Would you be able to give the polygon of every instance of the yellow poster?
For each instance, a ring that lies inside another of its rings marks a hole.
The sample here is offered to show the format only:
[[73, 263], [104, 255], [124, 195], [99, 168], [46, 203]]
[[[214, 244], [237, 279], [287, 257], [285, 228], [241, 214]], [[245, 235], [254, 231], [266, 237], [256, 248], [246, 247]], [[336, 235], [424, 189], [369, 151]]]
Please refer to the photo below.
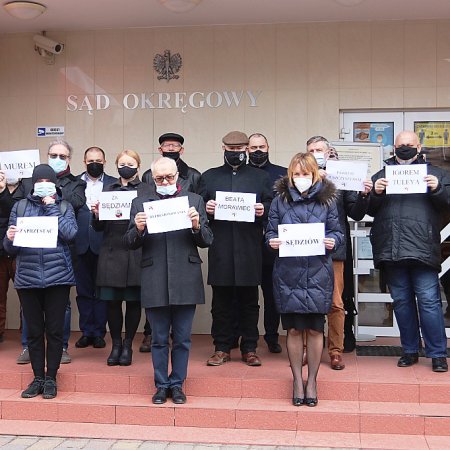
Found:
[[450, 122], [440, 121], [425, 121], [423, 122], [414, 122], [414, 130], [418, 136], [420, 142], [425, 149], [449, 148], [449, 138]]

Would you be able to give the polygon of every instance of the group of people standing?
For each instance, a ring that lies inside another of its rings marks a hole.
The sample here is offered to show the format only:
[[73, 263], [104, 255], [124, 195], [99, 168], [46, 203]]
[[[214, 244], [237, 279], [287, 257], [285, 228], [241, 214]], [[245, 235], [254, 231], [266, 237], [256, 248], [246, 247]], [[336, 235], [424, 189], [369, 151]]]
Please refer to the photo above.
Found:
[[[426, 194], [385, 195], [387, 183], [383, 170], [366, 180], [361, 192], [339, 190], [327, 179], [326, 160], [337, 157], [326, 138], [316, 135], [307, 141], [305, 152], [296, 153], [287, 169], [269, 161], [269, 144], [264, 135], [233, 131], [222, 137], [224, 164], [201, 174], [182, 160], [184, 137], [172, 132], [159, 137], [160, 156], [140, 178], [141, 159], [135, 151], [125, 150], [116, 157], [117, 179], [104, 174], [105, 154], [99, 146], [86, 149], [84, 156], [86, 171], [77, 178], [70, 173], [71, 147], [61, 139], [50, 144], [47, 163], [36, 166], [31, 179], [9, 180], [0, 172], [0, 208], [5, 234], [2, 258], [16, 264], [15, 282], [23, 312], [22, 330], [27, 329], [26, 344], [35, 378], [21, 396], [53, 398], [57, 395], [56, 374], [66, 350], [70, 325], [69, 287], [76, 284], [81, 336], [75, 346], [104, 348], [107, 323], [113, 344], [106, 364], [127, 366], [132, 363], [132, 345], [144, 307], [146, 316], [143, 346], [151, 349], [156, 391], [151, 400], [156, 404], [165, 403], [170, 396], [175, 404], [187, 401], [182, 388], [187, 375], [192, 326], [196, 305], [205, 302], [199, 248], [208, 248], [208, 282], [212, 287], [212, 335], [215, 352], [206, 360], [208, 366], [219, 366], [231, 360], [231, 349], [239, 347], [242, 361], [251, 367], [263, 364], [257, 352], [259, 307], [257, 286], [263, 287], [265, 340], [271, 353], [281, 353], [278, 331], [280, 321], [287, 334], [287, 350], [293, 377], [293, 405], [317, 406], [317, 378], [323, 347], [325, 315], [328, 319], [328, 351], [332, 370], [343, 370], [345, 308], [341, 297], [344, 289], [344, 265], [351, 251], [347, 217], [360, 221], [367, 212], [375, 217], [371, 237], [376, 268], [387, 269], [387, 281], [393, 300], [404, 352], [397, 365], [404, 368], [417, 362], [421, 326], [427, 355], [435, 372], [447, 371], [445, 332], [438, 281], [441, 210], [450, 204], [450, 177], [444, 170], [428, 165]], [[280, 224], [324, 223], [323, 255], [279, 258], [278, 251], [284, 243], [277, 234]], [[58, 216], [58, 240], [56, 249], [34, 249], [13, 246], [18, 216]], [[148, 228], [145, 203], [187, 196], [191, 228], [158, 233]], [[215, 216], [217, 191], [256, 194], [253, 222], [217, 220]], [[130, 220], [99, 220], [99, 196], [102, 191], [138, 191], [131, 205]], [[396, 138], [394, 155], [386, 164], [424, 164], [418, 138], [413, 132], [402, 132]], [[302, 374], [304, 364], [308, 366], [306, 380]]]

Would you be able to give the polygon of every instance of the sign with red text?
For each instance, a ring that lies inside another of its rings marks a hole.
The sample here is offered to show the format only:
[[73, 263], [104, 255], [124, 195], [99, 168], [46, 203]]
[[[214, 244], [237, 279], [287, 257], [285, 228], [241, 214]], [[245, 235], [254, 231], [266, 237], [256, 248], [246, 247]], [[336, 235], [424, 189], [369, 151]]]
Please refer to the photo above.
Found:
[[278, 237], [283, 241], [279, 248], [279, 256], [283, 257], [308, 256], [325, 255], [325, 246], [324, 242], [325, 234], [325, 227], [324, 223], [302, 223], [300, 224], [284, 224], [278, 225]]
[[131, 191], [113, 191], [101, 192], [99, 198], [99, 220], [130, 220], [130, 210], [133, 199], [137, 197], [137, 190]]
[[245, 222], [255, 222], [255, 214], [256, 194], [254, 193], [226, 192], [218, 191], [216, 193], [216, 200], [217, 204], [215, 210], [214, 219], [219, 220]]
[[388, 184], [386, 188], [386, 194], [402, 194], [425, 193], [427, 192], [427, 184], [424, 178], [427, 174], [427, 164], [409, 164], [407, 165], [390, 165], [385, 167], [385, 176], [388, 181]]

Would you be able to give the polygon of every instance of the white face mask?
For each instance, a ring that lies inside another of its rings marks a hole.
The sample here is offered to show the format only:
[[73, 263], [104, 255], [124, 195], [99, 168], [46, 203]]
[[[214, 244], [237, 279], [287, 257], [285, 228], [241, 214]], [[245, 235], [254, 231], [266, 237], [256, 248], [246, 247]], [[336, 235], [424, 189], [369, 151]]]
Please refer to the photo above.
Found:
[[302, 193], [308, 190], [312, 185], [312, 179], [310, 178], [298, 177], [293, 179], [295, 186], [298, 190], [298, 191]]
[[316, 154], [316, 152], [312, 154], [314, 156], [319, 167], [320, 168], [326, 167], [325, 166], [325, 157], [324, 153], [318, 152]]
[[49, 196], [53, 196], [56, 192], [56, 187], [54, 183], [50, 182], [36, 182], [34, 185], [34, 192], [33, 190], [34, 195], [43, 198]]
[[177, 185], [175, 184], [171, 185], [170, 184], [166, 185], [156, 185], [156, 189], [157, 193], [164, 196], [169, 195], [173, 195], [176, 193], [177, 189]]

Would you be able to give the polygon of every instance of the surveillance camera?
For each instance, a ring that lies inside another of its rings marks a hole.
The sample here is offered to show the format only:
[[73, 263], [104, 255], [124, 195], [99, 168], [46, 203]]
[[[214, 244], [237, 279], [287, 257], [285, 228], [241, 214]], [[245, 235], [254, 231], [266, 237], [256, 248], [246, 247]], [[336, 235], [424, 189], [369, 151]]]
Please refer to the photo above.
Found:
[[61, 54], [64, 48], [64, 44], [59, 43], [48, 38], [42, 35], [35, 35], [33, 38], [35, 43], [38, 48], [46, 51], [52, 54]]

